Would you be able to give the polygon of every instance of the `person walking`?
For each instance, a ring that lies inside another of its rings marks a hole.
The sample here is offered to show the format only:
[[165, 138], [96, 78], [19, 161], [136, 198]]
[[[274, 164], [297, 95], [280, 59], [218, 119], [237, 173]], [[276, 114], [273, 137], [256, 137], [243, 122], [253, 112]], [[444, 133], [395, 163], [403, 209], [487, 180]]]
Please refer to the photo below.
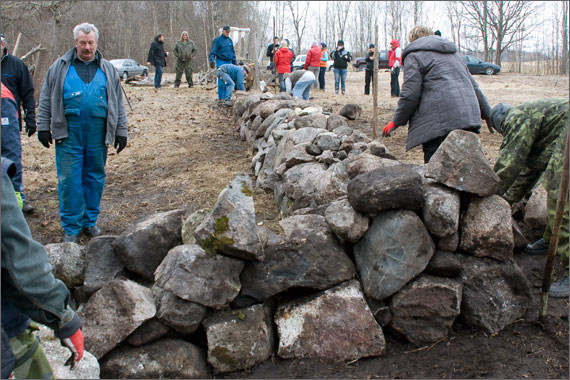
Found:
[[[491, 111], [490, 126], [503, 136], [502, 142], [494, 169], [501, 180], [503, 197], [511, 204], [521, 201], [526, 195], [530, 194], [540, 182], [547, 192], [547, 224], [542, 238], [524, 247], [523, 252], [533, 255], [547, 255], [554, 224], [557, 200], [559, 196], [568, 197], [568, 193], [560, 196], [559, 192], [566, 140], [569, 127], [569, 98], [555, 98], [553, 99], [542, 99], [524, 103], [516, 107], [502, 103], [497, 104]], [[551, 284], [549, 295], [555, 298], [568, 298], [569, 291], [569, 205], [566, 201], [559, 236], [557, 253], [559, 254], [564, 272], [563, 277]]]
[[451, 131], [459, 129], [480, 133], [481, 119], [489, 120], [491, 107], [467, 68], [463, 56], [459, 54], [453, 42], [434, 35], [430, 28], [416, 25], [409, 33], [409, 44], [401, 55], [404, 66], [404, 82], [400, 98], [392, 119], [383, 129], [383, 136], [389, 136], [396, 127], [409, 124], [406, 150], [421, 144], [424, 154], [424, 162], [427, 163], [440, 145]]
[[47, 73], [40, 95], [38, 111], [38, 139], [48, 149], [55, 139], [55, 150], [61, 222], [64, 232], [64, 242], [78, 242], [78, 235], [82, 230], [89, 236], [99, 236], [102, 230], [97, 226], [97, 219], [100, 212], [100, 204], [105, 181], [105, 166], [107, 155], [107, 145], [113, 144], [118, 154], [127, 146], [127, 118], [123, 103], [119, 74], [112, 64], [106, 60], [98, 49], [99, 31], [93, 24], [83, 23], [74, 27], [73, 31], [75, 46], [52, 64]]
[[285, 92], [284, 74], [291, 72], [291, 66], [290, 64], [293, 54], [289, 48], [287, 42], [283, 41], [280, 46], [280, 49], [275, 53], [274, 57], [274, 61], [275, 65], [279, 78], [280, 92]]
[[391, 97], [399, 97], [400, 95], [399, 77], [400, 69], [402, 62], [402, 51], [400, 47], [397, 39], [393, 39], [390, 43], [390, 48], [388, 52], [388, 64], [390, 68], [391, 74], [391, 80], [390, 84], [391, 88]]
[[[237, 65], [237, 60], [232, 39], [229, 37], [230, 31], [230, 27], [227, 25], [222, 28], [222, 34], [214, 39], [212, 45], [209, 56], [210, 68], [219, 67], [225, 64], [230, 64]], [[218, 77], [218, 101], [222, 101], [226, 98], [225, 89], [225, 85], [220, 77]]]
[[181, 38], [177, 42], [173, 50], [174, 54], [177, 58], [176, 69], [176, 74], [174, 86], [177, 89], [180, 85], [183, 72], [186, 77], [188, 83], [188, 87], [193, 88], [192, 69], [192, 57], [196, 50], [195, 45], [193, 41], [189, 39], [189, 35], [187, 31], [183, 31], [181, 34]]
[[149, 49], [147, 61], [147, 65], [153, 65], [155, 68], [154, 85], [155, 91], [161, 90], [161, 86], [162, 78], [163, 68], [166, 67], [166, 57], [168, 56], [168, 52], [166, 52], [164, 46], [165, 36], [162, 34], [158, 34], [153, 41]]
[[20, 209], [10, 179], [4, 171], [1, 178], [1, 241], [2, 245], [1, 256], [2, 275], [1, 280], [2, 321], [1, 325], [2, 341], [2, 378], [12, 377], [33, 379], [54, 378], [51, 367], [35, 333], [39, 327], [31, 320], [45, 325], [54, 330], [55, 336], [60, 339], [63, 346], [70, 349], [72, 356], [68, 362], [72, 368], [82, 359], [84, 352], [84, 340], [81, 328], [81, 320], [69, 305], [70, 293], [64, 283], [54, 277], [44, 246], [33, 240], [29, 227]]
[[223, 92], [225, 95], [224, 102], [223, 104], [227, 106], [232, 106], [231, 98], [234, 88], [237, 90], [245, 91], [244, 82], [244, 72], [245, 66], [240, 66], [232, 64], [225, 64], [217, 68], [216, 74], [220, 81], [221, 80], [224, 87]]
[[317, 89], [319, 88], [318, 77], [319, 77], [321, 58], [321, 50], [320, 46], [318, 42], [314, 40], [311, 44], [311, 49], [307, 52], [306, 59], [304, 65], [304, 69], [312, 72], [315, 76], [314, 88]]
[[[29, 138], [35, 134], [37, 129], [36, 122], [34, 88], [33, 79], [25, 63], [17, 57], [8, 53], [7, 44], [4, 34], [1, 34], [1, 49], [2, 53], [1, 64], [1, 81], [14, 98], [17, 114], [17, 132], [4, 134], [4, 127], [2, 133], [2, 155], [7, 154], [15, 163], [17, 170], [15, 182], [15, 186], [19, 187], [19, 193], [23, 204], [22, 209], [25, 213], [29, 213], [33, 212], [33, 206], [28, 202], [24, 193], [23, 176], [23, 171], [21, 159], [21, 149], [20, 132], [22, 129], [22, 120], [25, 120], [25, 131]], [[21, 110], [22, 107], [24, 111], [24, 117], [22, 117]]]
[[368, 50], [367, 55], [365, 59], [366, 64], [365, 71], [365, 83], [364, 94], [369, 96], [370, 92], [370, 84], [372, 80], [374, 71], [375, 53], [375, 45], [371, 43]]
[[300, 69], [293, 72], [285, 74], [286, 93], [291, 95], [295, 98], [300, 99], [309, 100], [311, 87], [315, 81], [315, 76], [313, 72], [304, 69]]
[[337, 43], [337, 48], [330, 54], [334, 61], [333, 65], [333, 69], [335, 81], [335, 92], [338, 96], [339, 92], [339, 82], [342, 91], [342, 95], [344, 95], [346, 90], [345, 83], [346, 80], [348, 63], [353, 59], [349, 51], [345, 49], [343, 40], [339, 40]]
[[321, 42], [320, 44], [321, 48], [321, 57], [319, 74], [318, 78], [319, 86], [320, 91], [324, 92], [325, 90], [325, 75], [327, 67], [328, 57], [327, 46], [325, 42]]

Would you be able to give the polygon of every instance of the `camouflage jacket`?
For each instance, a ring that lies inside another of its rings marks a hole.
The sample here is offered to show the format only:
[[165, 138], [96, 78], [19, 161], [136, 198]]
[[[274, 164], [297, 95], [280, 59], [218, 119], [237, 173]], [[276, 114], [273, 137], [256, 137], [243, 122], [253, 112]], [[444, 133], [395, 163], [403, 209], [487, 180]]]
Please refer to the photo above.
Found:
[[[521, 186], [525, 179], [534, 171], [536, 179], [542, 175], [542, 183], [551, 196], [557, 193], [559, 188], [566, 136], [569, 128], [569, 99], [557, 98], [559, 99], [545, 99], [524, 103], [508, 111], [502, 128], [503, 134], [503, 140], [494, 170], [501, 179], [505, 192], [512, 188]], [[525, 184], [524, 192], [529, 192], [537, 182]], [[519, 191], [517, 198], [521, 197], [523, 192]], [[508, 199], [515, 202], [521, 199]]]
[[186, 42], [179, 40], [176, 44], [173, 50], [175, 55], [177, 59], [183, 62], [187, 62], [191, 61], [192, 56], [196, 50], [194, 42], [191, 39]]

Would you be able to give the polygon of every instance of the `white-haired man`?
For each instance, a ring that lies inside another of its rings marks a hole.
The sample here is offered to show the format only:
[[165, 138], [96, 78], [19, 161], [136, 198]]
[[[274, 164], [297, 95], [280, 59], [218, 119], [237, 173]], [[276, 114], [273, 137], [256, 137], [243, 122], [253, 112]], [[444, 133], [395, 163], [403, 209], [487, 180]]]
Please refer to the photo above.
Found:
[[312, 72], [315, 76], [315, 81], [313, 85], [315, 89], [319, 89], [319, 83], [318, 79], [320, 70], [321, 54], [321, 50], [320, 46], [318, 42], [314, 40], [311, 45], [311, 49], [307, 52], [306, 61], [305, 59], [304, 69]]
[[118, 153], [124, 149], [127, 143], [127, 119], [123, 103], [119, 76], [113, 65], [105, 59], [97, 48], [99, 33], [94, 25], [84, 22], [73, 29], [75, 46], [52, 64], [47, 73], [40, 96], [38, 111], [38, 139], [48, 149], [55, 139], [60, 214], [65, 242], [77, 242], [79, 233], [83, 230], [88, 236], [99, 236], [102, 230], [97, 226], [97, 220], [100, 210], [100, 203], [105, 181], [105, 166], [107, 154], [107, 145], [114, 145]]

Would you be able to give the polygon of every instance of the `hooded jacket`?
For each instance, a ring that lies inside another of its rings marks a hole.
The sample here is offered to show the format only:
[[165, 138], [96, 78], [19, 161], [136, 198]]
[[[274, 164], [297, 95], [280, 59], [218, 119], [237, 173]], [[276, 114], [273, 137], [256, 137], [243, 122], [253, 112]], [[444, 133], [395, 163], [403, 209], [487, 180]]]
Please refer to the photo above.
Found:
[[394, 67], [395, 68], [400, 67], [402, 63], [402, 52], [399, 43], [397, 39], [394, 39], [389, 43], [393, 45], [393, 49], [390, 49], [388, 53], [388, 64], [390, 68]]
[[33, 79], [25, 63], [17, 57], [8, 53], [7, 48], [2, 52], [1, 65], [1, 82], [11, 91], [14, 96], [18, 106], [19, 124], [21, 131], [22, 121], [22, 117], [20, 111], [20, 105], [22, 105], [25, 112], [24, 119], [28, 127], [36, 127], [36, 121], [34, 89]]
[[320, 46], [316, 45], [312, 47], [311, 47], [306, 56], [304, 67], [305, 71], [309, 66], [312, 67], [320, 67], [321, 57], [321, 51]]
[[490, 117], [491, 108], [487, 100], [468, 70], [465, 61], [457, 52], [455, 45], [449, 40], [436, 36], [427, 36], [410, 43], [403, 52], [402, 57], [404, 68], [404, 81], [396, 110], [393, 117], [393, 121], [396, 126], [409, 125], [407, 144], [408, 150], [416, 146], [446, 135], [456, 129], [467, 129], [478, 132], [481, 125], [481, 119]]
[[288, 47], [281, 47], [274, 55], [274, 60], [278, 74], [282, 74], [286, 73], [291, 72], [291, 61], [293, 54]]
[[195, 45], [193, 41], [189, 39], [186, 41], [183, 40], [183, 34], [189, 35], [184, 31], [181, 35], [180, 40], [176, 44], [173, 50], [174, 54], [180, 62], [190, 62], [194, 53], [196, 50]]
[[331, 57], [334, 59], [333, 68], [340, 69], [347, 69], [348, 65], [348, 64], [352, 59], [352, 57], [349, 51], [344, 48], [344, 45], [340, 50], [337, 46], [337, 49], [331, 52]]
[[159, 36], [157, 35], [151, 44], [148, 54], [147, 62], [150, 62], [154, 67], [159, 66], [166, 67], [166, 54], [163, 41], [159, 41]]

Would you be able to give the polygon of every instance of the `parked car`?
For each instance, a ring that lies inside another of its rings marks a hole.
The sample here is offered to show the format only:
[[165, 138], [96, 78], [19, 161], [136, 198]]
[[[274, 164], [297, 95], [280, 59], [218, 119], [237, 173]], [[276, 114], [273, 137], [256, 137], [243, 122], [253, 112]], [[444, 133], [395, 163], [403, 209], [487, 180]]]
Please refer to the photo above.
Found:
[[148, 67], [141, 65], [132, 59], [115, 59], [110, 61], [116, 69], [123, 80], [125, 80], [133, 76], [140, 75], [147, 78], [149, 72]]
[[[306, 55], [298, 55], [294, 61], [293, 64], [293, 70], [295, 71], [303, 68], [306, 59]], [[333, 60], [328, 60], [327, 63], [326, 70], [331, 72], [333, 64]]]
[[[381, 69], [389, 69], [388, 60], [388, 51], [386, 50], [381, 50], [379, 51], [379, 55], [378, 68]], [[355, 58], [357, 59], [353, 61], [352, 65], [360, 71], [361, 71], [365, 70], [366, 66], [366, 56], [362, 56], [364, 57]]]
[[483, 74], [490, 75], [497, 74], [501, 69], [499, 66], [492, 63], [484, 62], [474, 56], [464, 55], [468, 69], [471, 74]]

